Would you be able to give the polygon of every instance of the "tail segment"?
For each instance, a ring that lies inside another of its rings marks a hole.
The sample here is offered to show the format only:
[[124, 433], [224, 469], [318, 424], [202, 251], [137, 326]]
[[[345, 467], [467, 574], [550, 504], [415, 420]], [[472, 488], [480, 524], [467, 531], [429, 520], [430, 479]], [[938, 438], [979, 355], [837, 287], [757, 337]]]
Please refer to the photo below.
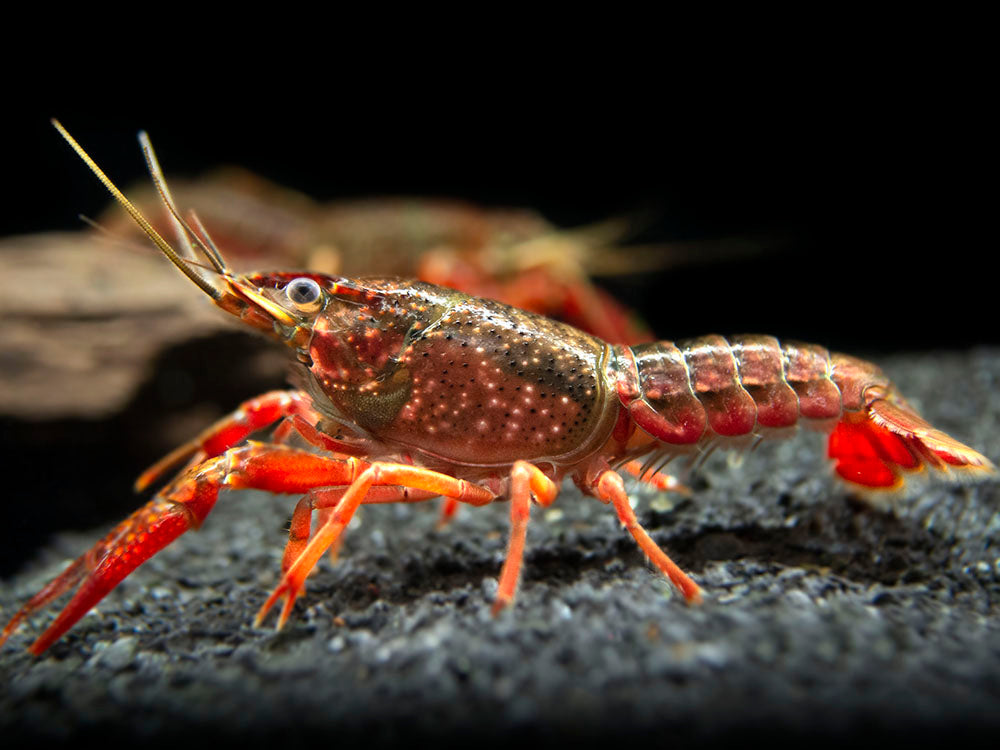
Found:
[[878, 489], [897, 489], [903, 486], [905, 473], [926, 468], [970, 478], [976, 478], [995, 471], [993, 464], [984, 456], [943, 432], [934, 428], [921, 417], [900, 397], [881, 385], [875, 385], [863, 391], [864, 406], [858, 411], [845, 411], [829, 437], [828, 456], [835, 461], [835, 470], [840, 477], [851, 483]]

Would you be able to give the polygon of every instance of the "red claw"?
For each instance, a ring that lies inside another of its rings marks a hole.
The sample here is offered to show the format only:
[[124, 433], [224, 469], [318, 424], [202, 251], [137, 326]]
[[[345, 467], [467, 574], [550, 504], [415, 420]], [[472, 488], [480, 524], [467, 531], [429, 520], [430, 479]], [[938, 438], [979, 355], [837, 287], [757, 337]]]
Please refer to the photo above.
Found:
[[61, 595], [76, 587], [76, 593], [52, 623], [28, 648], [31, 653], [39, 655], [55, 642], [134, 570], [194, 525], [200, 524], [214, 505], [219, 487], [192, 484], [183, 487], [182, 491], [170, 499], [158, 497], [132, 514], [92, 548], [72, 563], [65, 571], [22, 607], [14, 616], [0, 635], [0, 644], [6, 641], [27, 617]]

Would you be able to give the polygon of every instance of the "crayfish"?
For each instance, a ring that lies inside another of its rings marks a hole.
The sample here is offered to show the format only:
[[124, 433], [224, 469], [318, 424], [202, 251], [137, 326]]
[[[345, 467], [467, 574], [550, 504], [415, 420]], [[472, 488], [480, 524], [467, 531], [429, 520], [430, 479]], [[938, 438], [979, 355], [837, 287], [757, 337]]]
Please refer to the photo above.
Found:
[[[618, 346], [543, 316], [427, 283], [388, 278], [352, 279], [311, 272], [234, 273], [196, 219], [193, 228], [176, 210], [147, 140], [142, 137], [150, 172], [178, 230], [180, 251], [167, 243], [58, 122], [57, 129], [163, 254], [221, 309], [291, 349], [298, 363], [299, 389], [271, 392], [251, 400], [146, 471], [136, 483], [141, 490], [183, 464], [178, 476], [20, 608], [0, 635], [2, 644], [30, 614], [75, 588], [71, 601], [29, 648], [41, 654], [144, 561], [208, 518], [221, 489], [246, 488], [302, 495], [293, 512], [279, 582], [256, 616], [256, 625], [282, 600], [278, 628], [286, 622], [311, 570], [327, 550], [336, 549], [360, 504], [425, 501], [443, 495], [447, 518], [460, 503], [479, 506], [503, 499], [510, 502], [510, 536], [493, 609], [498, 613], [515, 599], [531, 506], [552, 504], [565, 477], [614, 510], [621, 523], [646, 555], [691, 604], [701, 600], [702, 588], [674, 563], [641, 526], [631, 506], [620, 470], [662, 487], [676, 486], [661, 470], [669, 458], [749, 436], [767, 437], [805, 422], [830, 429], [828, 453], [837, 474], [848, 483], [871, 489], [900, 488], [907, 474], [924, 469], [975, 477], [995, 470], [987, 458], [924, 421], [875, 365], [819, 347], [760, 335], [709, 336], [683, 341]], [[246, 441], [251, 434], [276, 424], [269, 442]]]

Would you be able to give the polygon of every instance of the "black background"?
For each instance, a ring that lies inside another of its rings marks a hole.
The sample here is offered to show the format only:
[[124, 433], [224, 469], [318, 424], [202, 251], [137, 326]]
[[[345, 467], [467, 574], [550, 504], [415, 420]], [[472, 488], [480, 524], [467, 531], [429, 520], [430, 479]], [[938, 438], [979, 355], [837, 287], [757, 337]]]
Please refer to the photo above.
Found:
[[993, 318], [993, 190], [987, 182], [995, 159], [977, 83], [954, 77], [955, 70], [916, 67], [911, 71], [829, 72], [816, 78], [776, 83], [764, 77], [681, 93], [666, 80], [659, 88], [547, 88], [539, 81], [482, 82], [480, 90], [418, 77], [381, 90], [378, 84], [296, 90], [296, 94], [214, 97], [210, 86], [189, 104], [179, 95], [161, 91], [163, 107], [102, 101], [82, 107], [53, 100], [21, 111], [6, 121], [8, 187], [2, 234], [80, 227], [78, 213], [94, 216], [109, 204], [108, 195], [49, 126], [48, 118], [57, 115], [119, 185], [134, 184], [146, 173], [134, 135], [147, 129], [168, 174], [195, 176], [221, 164], [237, 164], [322, 200], [362, 196], [403, 195], [458, 197], [488, 206], [532, 206], [560, 226], [575, 226], [638, 210], [655, 219], [637, 240], [647, 242], [743, 236], [761, 239], [761, 254], [602, 281], [611, 291], [639, 309], [661, 337], [673, 339], [706, 333], [764, 332], [864, 353], [919, 349], [962, 348], [998, 340]]

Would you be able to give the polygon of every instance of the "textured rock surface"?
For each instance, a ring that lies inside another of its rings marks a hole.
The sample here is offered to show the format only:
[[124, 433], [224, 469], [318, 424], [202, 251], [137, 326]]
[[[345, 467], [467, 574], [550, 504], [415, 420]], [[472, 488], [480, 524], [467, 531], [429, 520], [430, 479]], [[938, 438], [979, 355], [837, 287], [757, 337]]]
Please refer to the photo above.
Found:
[[[494, 620], [488, 612], [505, 546], [508, 508], [463, 509], [449, 529], [435, 532], [436, 507], [365, 507], [347, 537], [338, 565], [321, 564], [284, 632], [251, 628], [250, 621], [276, 579], [291, 500], [247, 492], [226, 495], [202, 530], [184, 537], [136, 573], [44, 656], [34, 660], [23, 649], [49, 616], [35, 618], [0, 653], [0, 731], [5, 736], [122, 737], [153, 742], [197, 733], [264, 741], [317, 737], [336, 745], [434, 738], [467, 744], [564, 734], [585, 745], [641, 736], [664, 744], [725, 742], [791, 734], [816, 744], [851, 737], [950, 740], [1000, 730], [1000, 484], [922, 484], [890, 514], [850, 501], [825, 466], [821, 436], [806, 434], [794, 440], [764, 445], [737, 466], [724, 455], [713, 457], [690, 481], [696, 492], [692, 501], [635, 490], [641, 522], [707, 590], [705, 606], [688, 608], [649, 567], [608, 509], [568, 487], [551, 510], [535, 509], [517, 606]], [[881, 363], [931, 421], [998, 460], [1000, 450], [1000, 351], [897, 357]], [[0, 599], [5, 617], [104, 531], [63, 536], [3, 588]]]

